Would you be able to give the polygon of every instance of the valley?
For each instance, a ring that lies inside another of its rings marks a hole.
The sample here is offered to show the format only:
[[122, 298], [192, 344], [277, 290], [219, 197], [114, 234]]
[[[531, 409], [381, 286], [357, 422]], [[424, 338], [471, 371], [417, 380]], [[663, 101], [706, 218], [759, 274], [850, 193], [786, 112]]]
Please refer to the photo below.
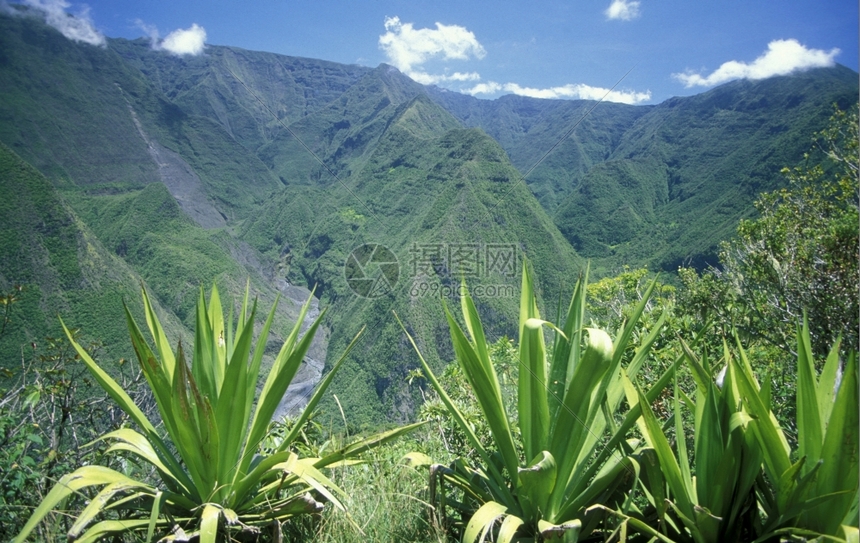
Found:
[[[535, 268], [537, 298], [549, 311], [572, 291], [576, 276], [590, 262], [594, 277], [612, 276], [627, 266], [673, 275], [681, 265], [702, 268], [716, 263], [717, 244], [733, 236], [739, 219], [753, 217], [756, 196], [784, 185], [781, 168], [795, 165], [837, 106], [846, 110], [858, 101], [858, 74], [846, 67], [823, 68], [757, 81], [735, 81], [694, 96], [643, 106], [507, 96], [490, 101], [420, 85], [390, 66], [367, 67], [210, 45], [200, 57], [179, 57], [151, 49], [147, 40], [109, 39], [105, 48], [73, 43], [34, 17], [0, 15], [0, 140], [2, 149], [0, 291], [26, 285], [21, 311], [0, 348], [6, 368], [18, 365], [22, 345], [60, 334], [57, 316], [104, 342], [104, 362], [131, 357], [122, 316], [122, 300], [140, 315], [138, 285], [142, 282], [156, 300], [172, 342], [193, 338], [194, 308], [200, 290], [216, 282], [225, 300], [238, 300], [247, 283], [263, 308], [281, 298], [266, 361], [270, 363], [304, 302], [313, 290], [312, 319], [322, 306], [329, 308], [298, 382], [282, 407], [297, 406], [364, 325], [368, 329], [335, 379], [321, 409], [329, 415], [342, 408], [357, 429], [414, 419], [421, 391], [407, 385], [407, 374], [419, 364], [391, 313], [396, 312], [437, 370], [453, 358], [438, 292], [454, 293], [464, 275], [475, 300], [490, 340], [517, 336], [518, 296], [499, 295], [519, 288], [518, 272], [525, 258]], [[391, 280], [385, 289], [361, 291], [358, 276]], [[361, 247], [385, 247], [384, 260], [359, 251]]]

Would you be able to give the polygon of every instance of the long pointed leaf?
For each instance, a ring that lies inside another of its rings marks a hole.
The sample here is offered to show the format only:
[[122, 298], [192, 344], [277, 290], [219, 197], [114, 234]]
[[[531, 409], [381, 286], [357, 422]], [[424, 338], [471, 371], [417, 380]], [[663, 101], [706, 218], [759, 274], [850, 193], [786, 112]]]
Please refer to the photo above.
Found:
[[521, 332], [519, 353], [520, 361], [518, 392], [518, 406], [519, 422], [526, 458], [532, 458], [548, 447], [548, 441], [550, 428], [547, 390], [546, 355], [543, 335], [542, 320], [532, 316], [521, 327]]
[[[667, 439], [649, 404], [647, 399], [641, 390], [637, 390], [639, 400], [638, 404], [641, 408], [646, 438], [657, 454], [663, 472], [670, 489], [675, 499], [675, 503], [682, 514], [689, 519], [694, 519], [693, 498], [689, 493], [690, 482], [684, 480], [684, 476]], [[678, 440], [683, 439], [680, 435]]]
[[139, 408], [121, 386], [109, 375], [97, 365], [87, 352], [73, 339], [72, 335], [64, 322], [60, 318], [61, 325], [73, 347], [87, 367], [87, 368], [102, 388], [119, 406], [125, 412], [142, 428], [155, 434], [154, 427]]
[[816, 494], [821, 495], [844, 491], [850, 491], [825, 506], [818, 507], [807, 514], [817, 520], [813, 525], [824, 533], [836, 535], [844, 517], [852, 507], [856, 507], [858, 496], [858, 478], [860, 478], [858, 463], [860, 456], [860, 398], [858, 398], [858, 369], [856, 356], [852, 353], [848, 358], [830, 418], [821, 453], [823, 464], [815, 482]]
[[495, 372], [492, 367], [488, 367], [489, 359], [483, 361], [474, 346], [466, 337], [459, 325], [450, 313], [446, 306], [445, 313], [448, 321], [453, 347], [464, 374], [473, 390], [483, 413], [487, 420], [497, 448], [502, 455], [511, 480], [515, 477], [519, 463], [498, 381]]
[[53, 510], [56, 505], [69, 496], [85, 487], [107, 485], [115, 483], [125, 483], [131, 485], [138, 485], [143, 488], [151, 488], [114, 470], [100, 466], [84, 466], [62, 477], [38, 506], [13, 542], [14, 543], [22, 543], [44, 517]]
[[199, 539], [200, 543], [216, 543], [217, 540], [218, 526], [222, 510], [221, 508], [209, 503], [205, 504], [201, 515]]
[[798, 328], [798, 350], [797, 369], [798, 373], [797, 392], [798, 453], [800, 457], [807, 457], [813, 460], [820, 458], [824, 439], [825, 421], [820, 413], [817, 385], [808, 324], [804, 317], [803, 326]]

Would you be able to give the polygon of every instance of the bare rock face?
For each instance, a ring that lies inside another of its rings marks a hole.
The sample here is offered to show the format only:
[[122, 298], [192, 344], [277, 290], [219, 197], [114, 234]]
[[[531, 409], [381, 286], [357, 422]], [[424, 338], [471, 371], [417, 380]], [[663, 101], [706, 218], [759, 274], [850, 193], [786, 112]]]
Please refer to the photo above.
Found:
[[142, 139], [146, 142], [148, 152], [157, 166], [160, 179], [185, 213], [200, 226], [207, 229], [218, 228], [226, 226], [226, 219], [209, 200], [204, 191], [202, 181], [190, 165], [177, 153], [163, 146], [156, 140], [148, 136], [139, 120], [135, 111], [129, 103], [129, 109], [134, 123]]

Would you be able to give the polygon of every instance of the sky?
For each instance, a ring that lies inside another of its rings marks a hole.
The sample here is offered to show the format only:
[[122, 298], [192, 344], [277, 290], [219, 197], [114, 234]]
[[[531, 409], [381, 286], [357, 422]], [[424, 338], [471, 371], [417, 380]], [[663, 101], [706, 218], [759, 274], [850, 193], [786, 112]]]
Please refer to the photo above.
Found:
[[657, 104], [673, 96], [693, 95], [735, 79], [759, 79], [837, 63], [858, 71], [858, 0], [729, 0], [719, 1], [677, 0], [500, 0], [492, 2], [448, 1], [359, 0], [354, 2], [277, 0], [232, 1], [220, 0], [16, 0], [0, 0], [0, 8], [8, 9], [8, 3], [25, 3], [45, 13], [46, 20], [69, 38], [103, 47], [106, 38], [148, 38], [155, 49], [174, 55], [205, 55], [207, 45], [222, 45], [373, 67], [383, 62], [394, 66], [417, 81], [488, 99], [510, 93], [543, 98], [592, 99], [637, 104]]

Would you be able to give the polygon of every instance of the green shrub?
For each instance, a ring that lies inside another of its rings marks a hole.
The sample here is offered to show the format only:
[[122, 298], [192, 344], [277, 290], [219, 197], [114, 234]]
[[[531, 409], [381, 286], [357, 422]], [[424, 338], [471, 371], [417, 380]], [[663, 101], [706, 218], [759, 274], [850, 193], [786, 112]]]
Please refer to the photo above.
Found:
[[414, 428], [407, 426], [346, 445], [319, 458], [301, 458], [288, 447], [322, 395], [343, 357], [320, 385], [296, 425], [274, 450], [261, 456], [260, 443], [267, 434], [273, 414], [300, 365], [321, 322], [322, 314], [312, 323], [303, 337], [298, 336], [309, 306], [308, 301], [275, 360], [259, 396], [255, 398], [261, 363], [275, 308], [271, 310], [251, 355], [256, 301], [249, 311], [247, 290], [234, 328], [232, 309], [225, 325], [219, 294], [214, 286], [207, 305], [201, 288], [196, 315], [197, 324], [191, 367], [187, 365], [181, 341], [174, 353], [144, 291], [145, 316], [157, 350], [153, 353], [126, 307], [126, 316], [134, 349], [158, 407], [159, 416], [170, 441], [165, 440], [125, 390], [98, 366], [66, 329], [70, 341], [95, 379], [140, 429], [120, 428], [98, 438], [112, 444], [107, 452], [123, 452], [156, 469], [159, 481], [151, 483], [103, 466], [86, 465], [61, 478], [33, 514], [14, 541], [22, 543], [42, 519], [69, 496], [92, 487], [101, 488], [78, 515], [68, 532], [69, 540], [94, 541], [111, 534], [145, 532], [147, 541], [168, 531], [199, 537], [201, 543], [215, 543], [220, 534], [242, 532], [253, 537], [265, 525], [280, 530], [280, 523], [297, 515], [320, 512], [323, 499], [343, 508], [335, 494], [344, 494], [320, 469], [341, 462]]

